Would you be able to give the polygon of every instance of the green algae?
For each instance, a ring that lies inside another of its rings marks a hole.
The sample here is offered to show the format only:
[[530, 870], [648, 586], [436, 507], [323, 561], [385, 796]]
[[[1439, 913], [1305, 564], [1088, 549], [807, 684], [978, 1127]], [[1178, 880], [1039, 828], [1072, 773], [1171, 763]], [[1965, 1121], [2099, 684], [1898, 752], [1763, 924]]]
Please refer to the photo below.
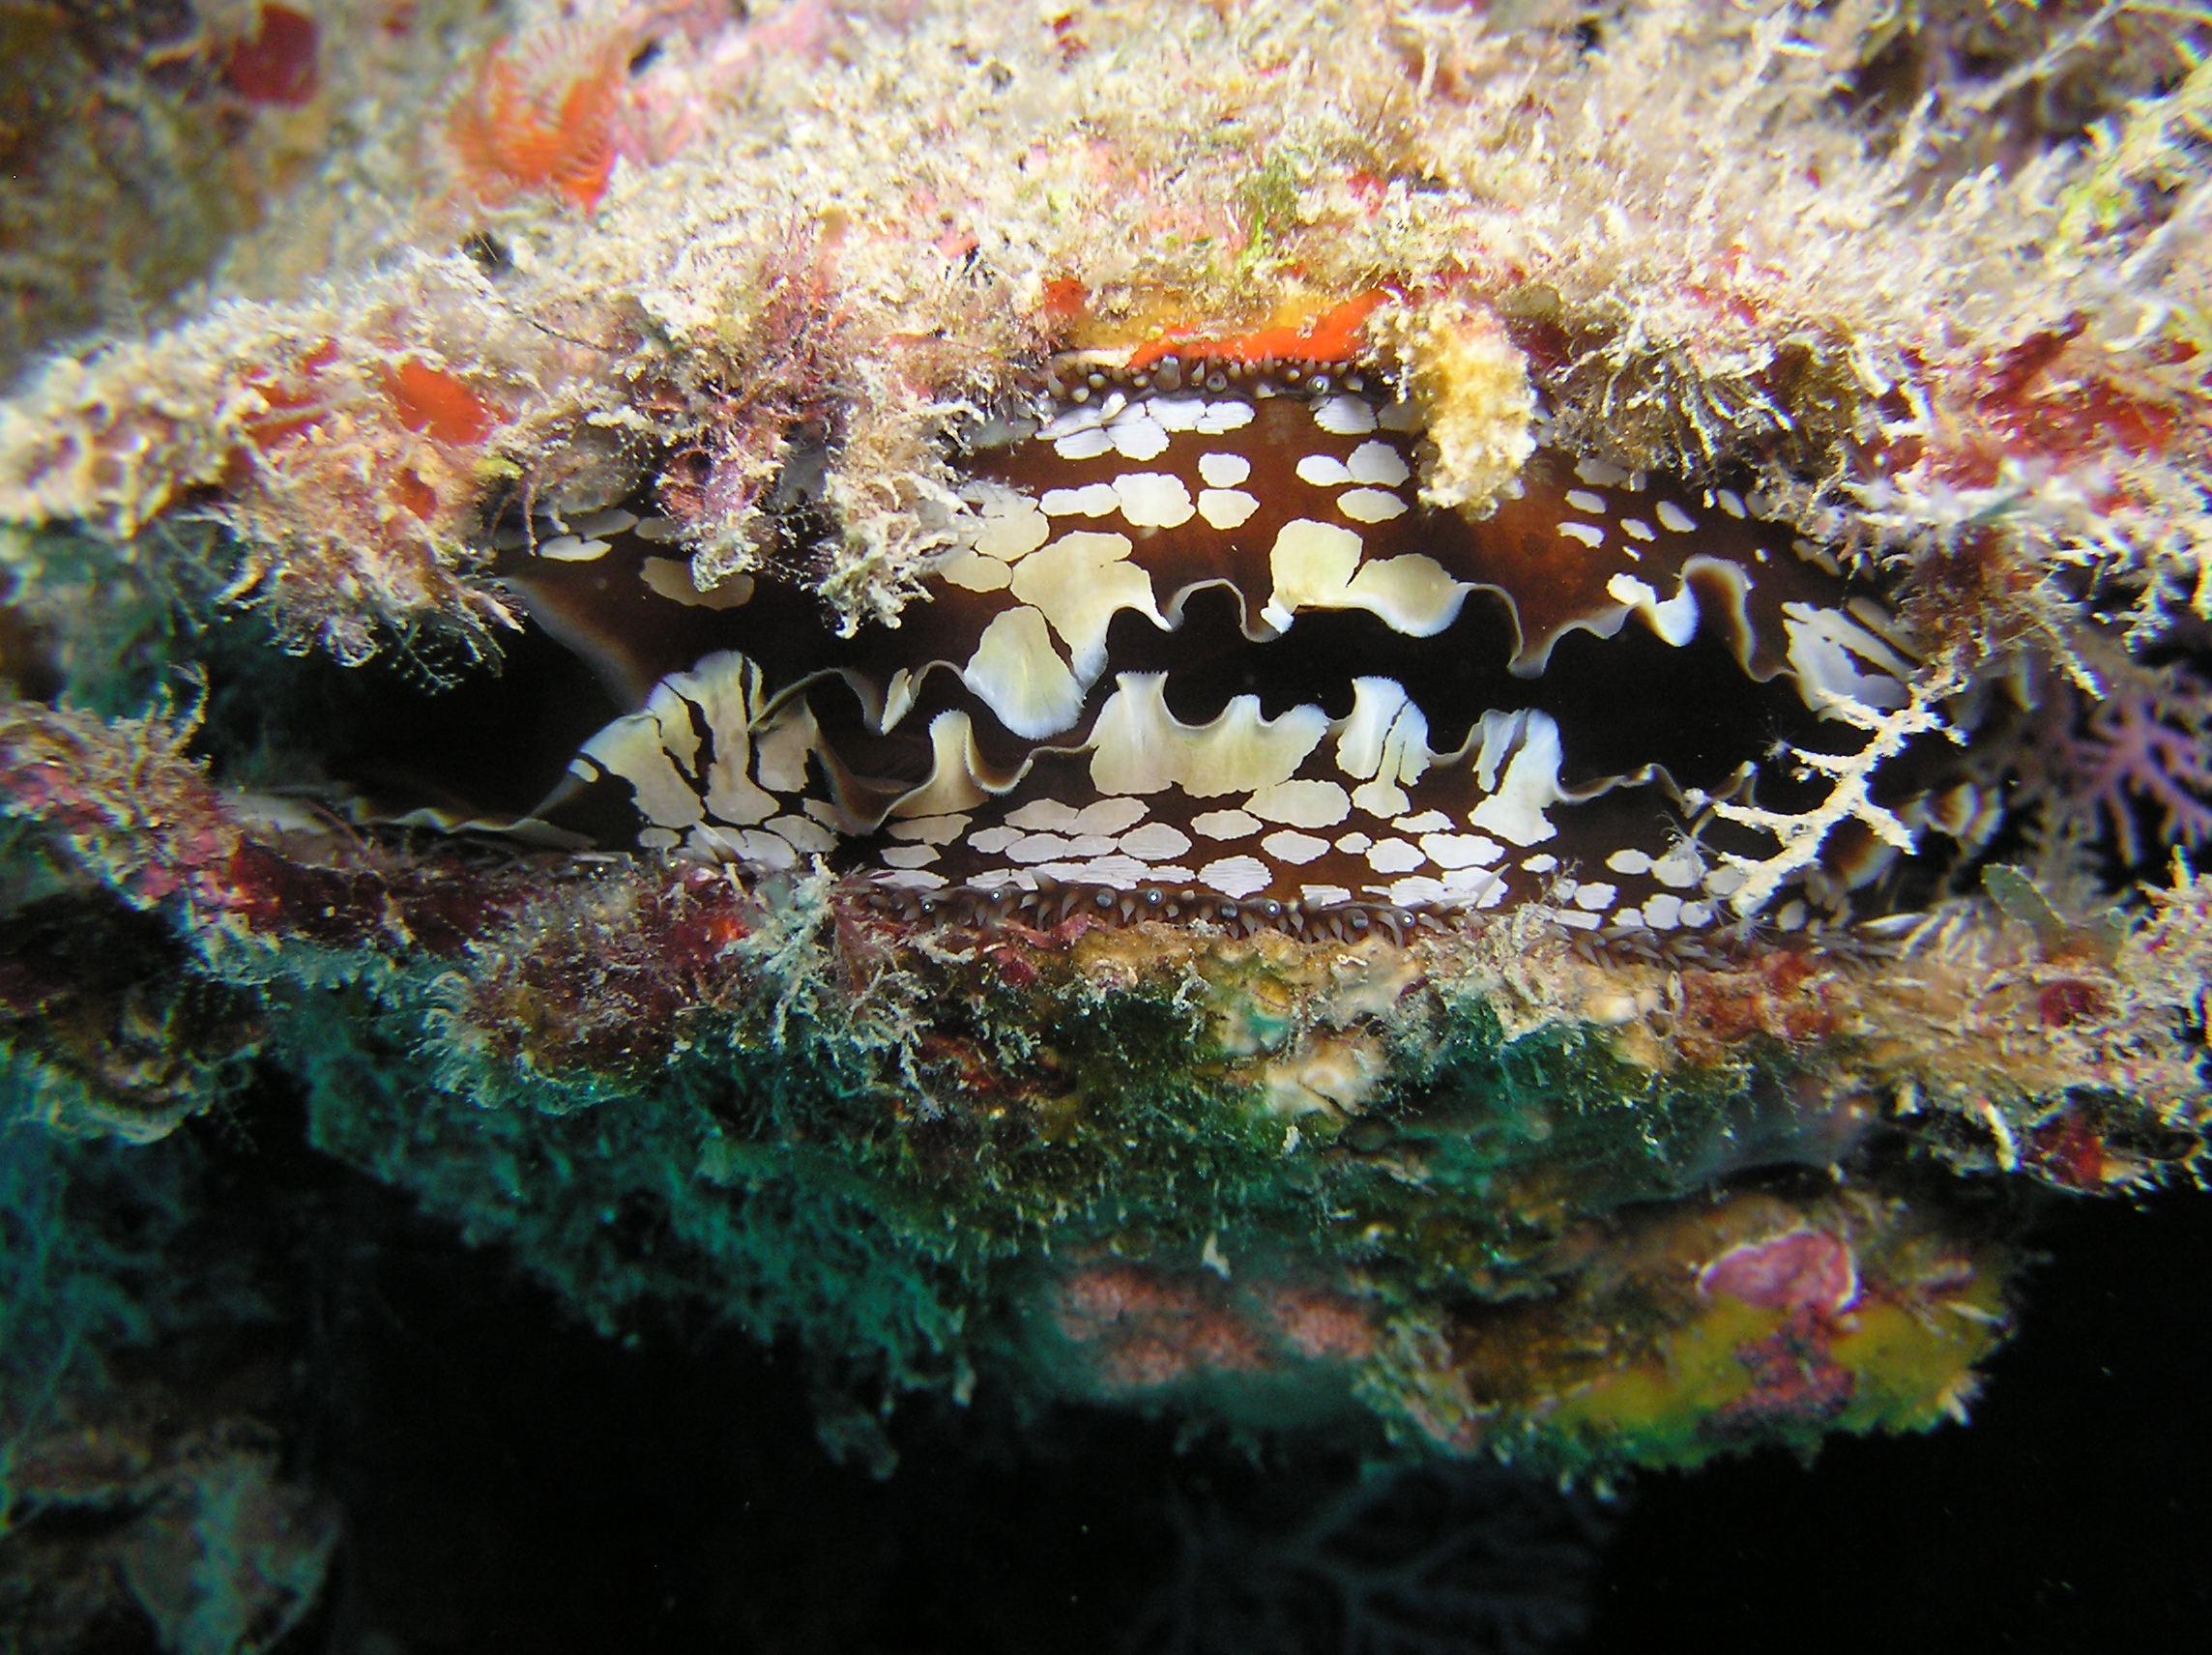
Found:
[[[617, 1334], [659, 1314], [703, 1315], [764, 1340], [795, 1339], [836, 1395], [966, 1387], [976, 1371], [1265, 1428], [1352, 1418], [1353, 1398], [1396, 1418], [1421, 1389], [1457, 1386], [1446, 1329], [1532, 1305], [1547, 1319], [1518, 1338], [1523, 1401], [1466, 1399], [1468, 1419], [1519, 1419], [1537, 1434], [1518, 1446], [1569, 1469], [1691, 1461], [1732, 1445], [1703, 1429], [1749, 1390], [1740, 1338], [1697, 1322], [1653, 1336], [1674, 1350], [1653, 1377], [1619, 1351], [1611, 1370], [1560, 1354], [1587, 1319], [1674, 1324], [1643, 1286], [1596, 1306], [1574, 1298], [1615, 1215], [1659, 1211], [1750, 1165], [1821, 1165], [1844, 1147], [1797, 1104], [1798, 1065], [1774, 1045], [1723, 1071], [1666, 1076], [1625, 1061], [1597, 1030], [1569, 1022], [1510, 1037], [1486, 1001], [1461, 996], [1400, 1021], [1395, 1076], [1365, 1113], [1300, 1146], [1224, 1055], [1187, 976], [1170, 970], [1107, 989], [1072, 973], [1012, 993], [973, 957], [956, 961], [925, 1037], [908, 1045], [860, 1036], [771, 983], [692, 1025], [662, 1057], [614, 1077], [468, 1084], [492, 1072], [480, 1051], [456, 1060], [430, 984], [405, 974], [276, 992], [277, 1060], [305, 1088], [311, 1143], [415, 1196], [475, 1243], [503, 1246], [601, 1331]], [[1994, 1334], [1965, 1349], [1861, 1340], [1870, 1376], [1848, 1413], [1804, 1424], [1807, 1431], [1920, 1427]], [[1438, 1374], [1348, 1333], [1343, 1351], [1292, 1350], [1278, 1300], [1319, 1293], [1345, 1323], [1435, 1325], [1414, 1344]], [[1084, 1291], [1114, 1296], [1104, 1323], [1067, 1320]], [[1141, 1364], [1128, 1343], [1140, 1334], [1159, 1349]]]

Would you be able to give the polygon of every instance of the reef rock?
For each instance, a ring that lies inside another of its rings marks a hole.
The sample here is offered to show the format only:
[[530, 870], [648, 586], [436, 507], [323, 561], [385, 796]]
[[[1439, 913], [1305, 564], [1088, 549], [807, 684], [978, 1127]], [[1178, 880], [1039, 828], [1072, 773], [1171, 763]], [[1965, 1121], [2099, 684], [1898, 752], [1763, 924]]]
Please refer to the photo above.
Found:
[[[1440, 13], [1389, 4], [831, 6], [516, 7], [436, 81], [410, 51], [306, 59], [282, 7], [226, 46], [206, 95], [298, 113], [341, 102], [367, 137], [308, 175], [170, 323], [46, 350], [0, 403], [0, 663], [18, 693], [0, 710], [0, 1018], [16, 1115], [48, 1130], [143, 1140], [271, 1075], [305, 1097], [309, 1140], [513, 1253], [609, 1331], [646, 1301], [681, 1302], [809, 1351], [827, 1391], [868, 1400], [986, 1383], [1595, 1473], [1961, 1417], [2010, 1319], [2025, 1191], [2136, 1191], [2201, 1169], [2211, 888], [2186, 860], [2212, 831], [2204, 118], [2212, 73], [2184, 15], [2038, 13], [1961, 70], [1940, 7], [1904, 43], [1841, 11], [1653, 3], [1585, 25], [1543, 5]], [[385, 205], [308, 252], [373, 171]]]

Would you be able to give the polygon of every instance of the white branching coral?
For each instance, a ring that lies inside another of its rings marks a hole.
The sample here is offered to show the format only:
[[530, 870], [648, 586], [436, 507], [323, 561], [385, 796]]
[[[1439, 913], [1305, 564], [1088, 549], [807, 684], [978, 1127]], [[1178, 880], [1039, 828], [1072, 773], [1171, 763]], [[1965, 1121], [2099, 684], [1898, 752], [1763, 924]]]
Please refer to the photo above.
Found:
[[1829, 695], [1824, 711], [1869, 734], [1868, 741], [1853, 754], [1830, 754], [1796, 746], [1782, 749], [1807, 770], [1830, 779], [1830, 790], [1820, 804], [1801, 813], [1785, 813], [1721, 799], [1710, 807], [1717, 819], [1773, 836], [1777, 850], [1763, 858], [1720, 852], [1721, 862], [1740, 871], [1745, 878], [1730, 899], [1738, 914], [1750, 915], [1762, 910], [1786, 881], [1814, 865], [1830, 834], [1846, 822], [1857, 821], [1883, 843], [1907, 854], [1915, 848], [1915, 834], [1892, 811], [1875, 801], [1871, 791], [1877, 770], [1917, 736], [1949, 731], [1938, 706], [1961, 687], [1955, 668], [1944, 668], [1913, 685], [1907, 705], [1885, 712], [1846, 696]]

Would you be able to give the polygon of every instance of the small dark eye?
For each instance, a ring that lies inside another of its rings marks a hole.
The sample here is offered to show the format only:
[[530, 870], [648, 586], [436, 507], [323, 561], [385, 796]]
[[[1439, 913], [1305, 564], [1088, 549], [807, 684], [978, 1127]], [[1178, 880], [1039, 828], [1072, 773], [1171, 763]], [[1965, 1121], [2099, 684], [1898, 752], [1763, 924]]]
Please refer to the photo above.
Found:
[[469, 234], [461, 243], [461, 249], [488, 275], [496, 276], [507, 274], [511, 268], [511, 255], [503, 242], [489, 231], [479, 229]]

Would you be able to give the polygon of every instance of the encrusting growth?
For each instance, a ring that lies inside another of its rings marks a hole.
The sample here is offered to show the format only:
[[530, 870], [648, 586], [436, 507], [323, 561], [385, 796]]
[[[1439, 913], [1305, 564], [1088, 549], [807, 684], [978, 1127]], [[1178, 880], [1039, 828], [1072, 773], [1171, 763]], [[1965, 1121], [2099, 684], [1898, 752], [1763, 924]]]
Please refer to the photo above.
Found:
[[1528, 379], [1528, 362], [1493, 312], [1482, 305], [1441, 300], [1420, 308], [1399, 307], [1389, 313], [1385, 341], [1401, 360], [1400, 382], [1403, 393], [1420, 412], [1422, 428], [1437, 453], [1421, 479], [1421, 498], [1427, 504], [1479, 517], [1516, 478], [1534, 450], [1535, 397]]

